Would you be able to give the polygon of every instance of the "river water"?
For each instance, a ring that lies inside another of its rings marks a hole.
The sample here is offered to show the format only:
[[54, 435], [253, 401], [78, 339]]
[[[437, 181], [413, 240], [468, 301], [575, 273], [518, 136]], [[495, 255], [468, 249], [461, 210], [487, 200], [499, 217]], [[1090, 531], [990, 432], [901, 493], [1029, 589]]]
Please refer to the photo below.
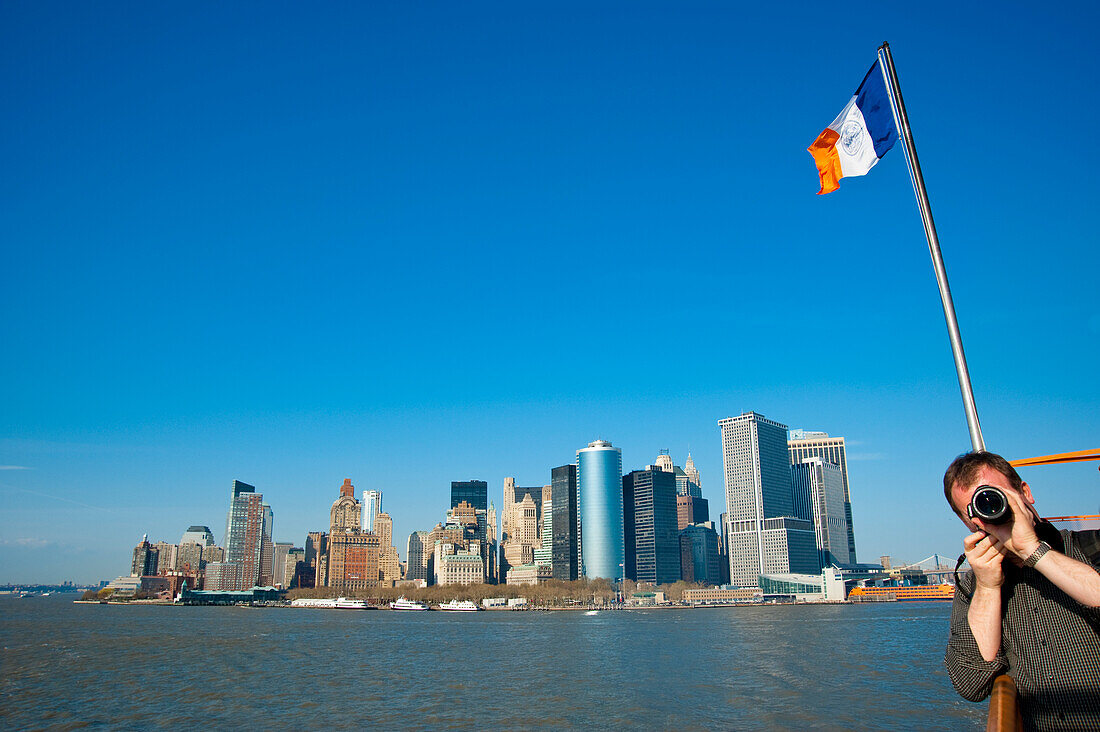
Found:
[[74, 605], [72, 594], [24, 599], [0, 596], [0, 721], [4, 728], [254, 728], [519, 729], [580, 727], [678, 729], [981, 729], [986, 707], [965, 702], [953, 692], [942, 666], [950, 603], [893, 603], [615, 611], [589, 616], [579, 612], [413, 613], [270, 608]]

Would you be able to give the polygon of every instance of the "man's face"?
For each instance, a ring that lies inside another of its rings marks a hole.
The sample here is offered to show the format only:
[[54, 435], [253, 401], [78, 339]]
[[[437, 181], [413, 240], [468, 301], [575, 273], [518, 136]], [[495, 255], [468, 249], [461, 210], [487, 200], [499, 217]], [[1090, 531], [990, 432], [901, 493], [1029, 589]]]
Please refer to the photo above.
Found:
[[953, 485], [951, 494], [953, 506], [959, 510], [963, 523], [972, 531], [981, 530], [966, 514], [966, 509], [977, 489], [981, 486], [987, 485], [999, 488], [1008, 493], [1014, 493], [1022, 497], [1025, 503], [1029, 506], [1034, 504], [1033, 496], [1027, 483], [1022, 483], [1022, 491], [1015, 490], [1007, 477], [998, 471], [987, 466], [982, 466], [974, 479], [967, 483], [958, 481]]

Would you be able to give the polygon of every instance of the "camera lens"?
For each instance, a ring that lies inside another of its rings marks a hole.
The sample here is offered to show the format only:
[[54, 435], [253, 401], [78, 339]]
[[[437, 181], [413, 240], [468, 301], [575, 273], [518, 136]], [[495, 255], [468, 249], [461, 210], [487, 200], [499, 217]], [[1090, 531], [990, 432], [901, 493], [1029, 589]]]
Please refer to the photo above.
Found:
[[1012, 516], [1005, 494], [998, 488], [990, 486], [982, 486], [974, 494], [971, 503], [972, 510], [971, 515], [989, 523], [1003, 523], [1009, 521]]

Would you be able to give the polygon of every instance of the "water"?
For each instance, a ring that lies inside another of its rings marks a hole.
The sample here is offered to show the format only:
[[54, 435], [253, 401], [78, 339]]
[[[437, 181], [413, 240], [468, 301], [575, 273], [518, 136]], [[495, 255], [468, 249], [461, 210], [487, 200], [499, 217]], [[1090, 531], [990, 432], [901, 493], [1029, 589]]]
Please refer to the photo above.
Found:
[[409, 613], [304, 609], [73, 605], [74, 594], [28, 599], [0, 597], [0, 717], [3, 728], [145, 728], [164, 727], [353, 728], [572, 728], [579, 727], [681, 729], [981, 729], [986, 707], [965, 702], [953, 692], [942, 666], [950, 605], [946, 603], [885, 603], [843, 606], [792, 606], [603, 612], [591, 617], [578, 612]]

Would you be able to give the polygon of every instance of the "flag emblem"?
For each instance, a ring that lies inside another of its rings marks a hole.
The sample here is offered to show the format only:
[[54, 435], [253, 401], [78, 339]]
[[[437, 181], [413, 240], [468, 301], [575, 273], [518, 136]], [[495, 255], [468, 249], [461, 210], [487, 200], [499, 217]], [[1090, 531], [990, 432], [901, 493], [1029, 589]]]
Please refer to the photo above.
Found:
[[880, 62], [876, 61], [850, 100], [834, 121], [823, 131], [808, 149], [818, 169], [821, 186], [820, 195], [831, 192], [839, 188], [839, 180], [844, 177], [865, 175], [885, 154], [897, 140], [897, 128], [887, 93], [885, 77]]

